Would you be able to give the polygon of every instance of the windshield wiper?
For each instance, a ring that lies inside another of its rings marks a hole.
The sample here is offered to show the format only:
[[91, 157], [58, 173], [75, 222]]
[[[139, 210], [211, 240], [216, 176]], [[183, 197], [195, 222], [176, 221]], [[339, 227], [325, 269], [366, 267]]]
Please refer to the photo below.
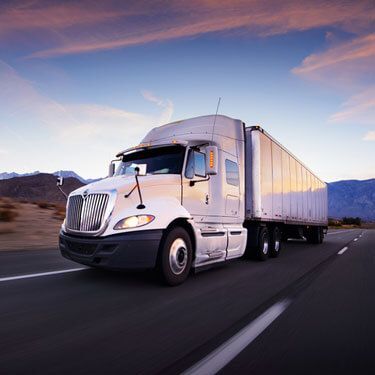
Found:
[[137, 207], [137, 209], [144, 209], [145, 207], [145, 205], [143, 203], [141, 191], [138, 179], [138, 175], [140, 170], [139, 167], [137, 167], [133, 170], [135, 170], [135, 176], [136, 184], [129, 193], [125, 195], [125, 198], [128, 198], [136, 188], [138, 189], [139, 199], [140, 199], [140, 203]]

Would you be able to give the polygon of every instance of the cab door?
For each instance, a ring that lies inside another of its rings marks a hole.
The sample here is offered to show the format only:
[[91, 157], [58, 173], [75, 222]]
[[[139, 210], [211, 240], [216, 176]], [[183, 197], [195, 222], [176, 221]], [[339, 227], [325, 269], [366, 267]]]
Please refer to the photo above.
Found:
[[183, 205], [189, 212], [193, 218], [196, 237], [196, 248], [195, 265], [215, 262], [226, 259], [227, 235], [227, 229], [220, 223], [215, 223], [210, 215], [210, 205], [214, 204], [210, 196], [210, 190], [209, 179], [206, 173], [206, 156], [202, 149], [198, 150], [191, 148], [188, 153], [183, 181]]
[[183, 205], [193, 217], [196, 222], [203, 222], [207, 219], [209, 199], [209, 182], [206, 173], [206, 154], [200, 151], [192, 148], [188, 152], [184, 176], [183, 177], [183, 193], [182, 201]]

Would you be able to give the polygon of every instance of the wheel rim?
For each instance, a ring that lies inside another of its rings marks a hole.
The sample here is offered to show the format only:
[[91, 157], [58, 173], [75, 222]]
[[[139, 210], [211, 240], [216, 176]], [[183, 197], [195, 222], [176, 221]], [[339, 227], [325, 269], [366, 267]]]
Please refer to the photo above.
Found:
[[280, 241], [281, 240], [277, 239], [275, 241], [275, 250], [274, 248], [275, 252], [279, 252], [280, 246]]
[[263, 248], [262, 250], [263, 254], [267, 255], [268, 254], [269, 242], [267, 236], [264, 236], [263, 239]]
[[275, 252], [279, 252], [280, 248], [280, 235], [279, 231], [277, 231], [275, 236], [275, 240], [274, 247]]
[[186, 268], [188, 260], [188, 255], [187, 246], [185, 242], [182, 238], [176, 238], [171, 245], [169, 253], [169, 264], [172, 271], [175, 275], [178, 275], [182, 273]]

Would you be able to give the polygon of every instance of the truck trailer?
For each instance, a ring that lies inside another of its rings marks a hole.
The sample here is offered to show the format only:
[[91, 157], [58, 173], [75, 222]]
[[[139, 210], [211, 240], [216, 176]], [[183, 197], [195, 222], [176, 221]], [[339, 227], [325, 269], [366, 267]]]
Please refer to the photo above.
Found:
[[327, 185], [313, 173], [284, 147], [259, 126], [246, 127], [243, 121], [220, 115], [208, 115], [171, 123], [152, 129], [137, 146], [119, 152], [110, 164], [108, 178], [84, 186], [72, 192], [68, 197], [65, 220], [60, 231], [59, 246], [63, 257], [88, 266], [112, 269], [156, 268], [167, 284], [176, 285], [184, 282], [192, 269], [197, 270], [239, 257], [256, 258], [263, 261], [270, 257], [277, 257], [280, 253], [283, 242], [290, 238], [306, 239], [308, 243], [322, 244], [327, 226]]

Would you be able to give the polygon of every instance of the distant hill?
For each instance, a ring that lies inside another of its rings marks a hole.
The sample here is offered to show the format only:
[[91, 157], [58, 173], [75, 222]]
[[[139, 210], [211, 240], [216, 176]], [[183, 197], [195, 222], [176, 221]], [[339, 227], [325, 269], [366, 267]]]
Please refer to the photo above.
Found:
[[[65, 204], [66, 202], [65, 198], [56, 186], [56, 176], [52, 174], [40, 173], [34, 175], [10, 178], [8, 179], [0, 180], [0, 196], [9, 197], [19, 200], [32, 201], [43, 201], [47, 202]], [[63, 190], [68, 193], [84, 185], [86, 185], [74, 177], [69, 177], [64, 180]]]
[[[83, 183], [86, 184], [100, 180], [101, 179], [85, 179], [73, 171], [60, 170], [52, 173], [47, 173], [57, 176], [61, 176], [65, 178], [70, 177], [76, 178], [77, 179]], [[38, 171], [23, 174], [19, 174], [15, 172], [9, 172], [11, 173], [6, 172], [0, 173], [0, 181], [3, 180], [12, 178], [16, 177], [20, 177], [31, 176], [39, 174], [45, 174], [39, 171]]]
[[9, 172], [11, 173], [6, 172], [0, 173], [0, 180], [14, 178], [14, 177], [18, 177], [34, 175], [41, 173], [38, 171], [34, 171], [36, 172], [27, 173], [23, 174], [19, 174], [15, 172]]
[[375, 221], [375, 179], [371, 179], [367, 180], [346, 180], [334, 182], [328, 184], [328, 206], [329, 216], [335, 218], [341, 218], [346, 216], [355, 217], [360, 217], [365, 220]]

